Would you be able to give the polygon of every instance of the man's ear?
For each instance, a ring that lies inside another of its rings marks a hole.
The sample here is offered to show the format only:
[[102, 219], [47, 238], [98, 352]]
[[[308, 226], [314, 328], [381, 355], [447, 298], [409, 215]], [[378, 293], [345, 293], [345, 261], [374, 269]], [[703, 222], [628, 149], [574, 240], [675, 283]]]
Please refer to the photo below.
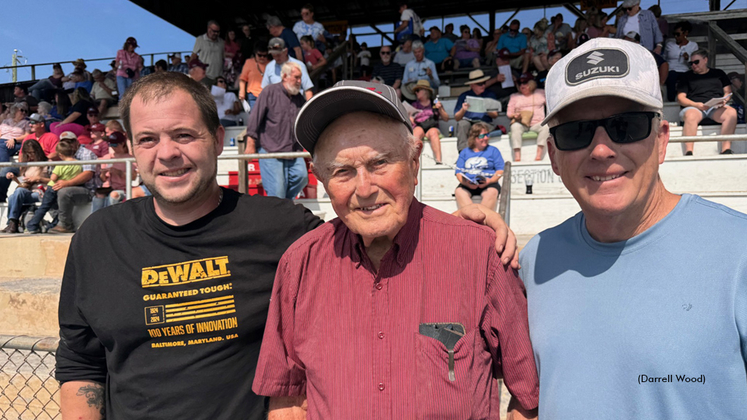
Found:
[[658, 134], [656, 138], [657, 147], [658, 159], [660, 165], [664, 163], [666, 157], [667, 147], [669, 141], [670, 135], [670, 129], [668, 121], [661, 119], [658, 130]]
[[547, 147], [548, 153], [553, 171], [556, 175], [560, 176], [559, 169], [557, 163], [555, 154], [557, 150], [554, 145], [554, 140], [551, 135], [547, 141]]
[[215, 140], [216, 142], [215, 146], [216, 150], [216, 156], [218, 156], [222, 153], [224, 146], [225, 128], [221, 125], [219, 125], [217, 130], [216, 131], [216, 136]]

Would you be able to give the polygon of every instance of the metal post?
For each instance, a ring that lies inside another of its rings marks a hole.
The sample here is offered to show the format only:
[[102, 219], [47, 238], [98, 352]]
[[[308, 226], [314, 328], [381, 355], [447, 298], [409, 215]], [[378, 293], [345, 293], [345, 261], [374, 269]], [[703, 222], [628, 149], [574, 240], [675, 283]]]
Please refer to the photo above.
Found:
[[[238, 162], [238, 188], [240, 193], [244, 194], [248, 194], [248, 174], [247, 161], [239, 159]], [[238, 149], [239, 154], [244, 154], [246, 147], [246, 141], [247, 135], [239, 136]]]
[[127, 180], [126, 185], [126, 198], [131, 200], [132, 196], [132, 162], [127, 162], [126, 165], [126, 177], [125, 179]]
[[31, 78], [32, 80], [36, 80], [35, 71], [35, 65], [32, 65], [31, 68]]
[[14, 49], [14, 52], [12, 56], [12, 60], [11, 64], [13, 68], [12, 71], [12, 82], [15, 83], [17, 82], [17, 49]]

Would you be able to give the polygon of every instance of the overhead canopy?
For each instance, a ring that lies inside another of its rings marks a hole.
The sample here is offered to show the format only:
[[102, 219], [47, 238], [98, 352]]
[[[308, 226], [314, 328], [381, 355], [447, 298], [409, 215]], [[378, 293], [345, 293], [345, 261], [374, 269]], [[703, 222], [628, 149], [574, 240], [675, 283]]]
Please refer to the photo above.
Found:
[[[130, 0], [135, 4], [195, 36], [206, 32], [207, 21], [213, 19], [228, 27], [235, 27], [248, 22], [253, 28], [263, 28], [266, 16], [278, 16], [288, 28], [301, 19], [300, 10], [307, 3], [314, 4], [315, 20], [323, 23], [331, 21], [347, 21], [350, 26], [393, 23], [399, 20], [398, 1], [390, 0], [347, 0], [343, 1], [321, 0], [273, 0], [267, 1], [225, 0], [214, 0], [203, 3], [204, 7], [180, 7], [178, 2], [162, 0]], [[558, 1], [538, 0], [507, 0], [503, 1], [487, 0], [415, 0], [406, 3], [423, 19], [454, 15], [476, 14], [562, 4]]]

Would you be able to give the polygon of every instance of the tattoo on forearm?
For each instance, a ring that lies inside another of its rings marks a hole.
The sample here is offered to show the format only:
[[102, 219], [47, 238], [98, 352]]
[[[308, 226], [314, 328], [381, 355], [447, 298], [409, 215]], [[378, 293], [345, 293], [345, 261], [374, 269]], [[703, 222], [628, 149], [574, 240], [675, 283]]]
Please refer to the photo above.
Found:
[[105, 406], [104, 387], [100, 385], [87, 385], [80, 388], [79, 389], [76, 394], [78, 396], [84, 396], [87, 400], [88, 406], [97, 409], [100, 413], [103, 420], [105, 417]]

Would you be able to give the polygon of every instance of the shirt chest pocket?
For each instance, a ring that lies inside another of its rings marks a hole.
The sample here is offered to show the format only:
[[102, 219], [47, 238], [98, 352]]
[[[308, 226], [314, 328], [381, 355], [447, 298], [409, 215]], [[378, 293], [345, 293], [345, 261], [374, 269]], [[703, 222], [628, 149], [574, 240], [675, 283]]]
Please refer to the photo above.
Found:
[[416, 385], [416, 410], [418, 419], [466, 419], [471, 418], [473, 392], [475, 387], [472, 378], [472, 372], [474, 365], [475, 340], [479, 337], [479, 329], [475, 328], [465, 334], [455, 345], [453, 351], [453, 370], [450, 376], [450, 355], [445, 345], [436, 339], [415, 333], [415, 353], [417, 378]]

